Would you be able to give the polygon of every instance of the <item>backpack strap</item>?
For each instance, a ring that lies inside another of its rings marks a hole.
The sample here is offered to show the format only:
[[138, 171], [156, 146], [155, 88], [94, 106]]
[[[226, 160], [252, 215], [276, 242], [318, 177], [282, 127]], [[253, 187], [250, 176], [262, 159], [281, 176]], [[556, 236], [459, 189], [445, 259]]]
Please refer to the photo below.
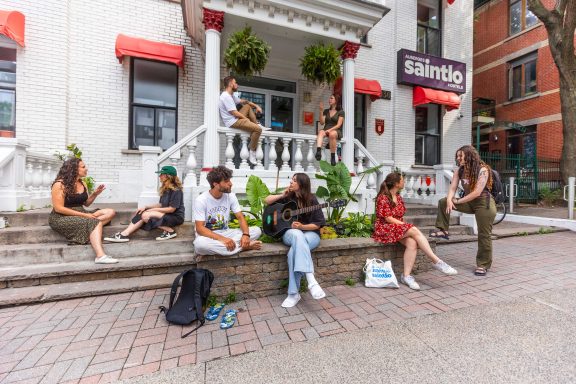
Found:
[[[168, 310], [172, 307], [177, 291], [178, 287], [183, 276], [183, 275], [187, 273], [189, 271], [183, 271], [177, 276], [173, 282], [170, 294], [170, 297]], [[162, 306], [159, 307], [161, 313], [166, 312], [166, 307]]]
[[204, 270], [197, 269], [193, 271], [195, 279], [194, 280], [194, 303], [196, 308], [197, 318], [199, 325], [195, 328], [187, 333], [181, 336], [182, 339], [188, 336], [199, 328], [204, 325], [205, 319], [202, 306], [203, 306], [202, 297], [210, 287], [207, 281], [208, 277]]

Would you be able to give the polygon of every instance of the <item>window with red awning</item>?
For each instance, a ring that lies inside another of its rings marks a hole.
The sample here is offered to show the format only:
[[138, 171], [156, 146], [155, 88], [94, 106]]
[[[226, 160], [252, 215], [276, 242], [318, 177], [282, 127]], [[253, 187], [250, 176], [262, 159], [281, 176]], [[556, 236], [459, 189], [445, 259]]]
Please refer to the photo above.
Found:
[[431, 103], [444, 105], [448, 111], [459, 108], [461, 102], [460, 98], [456, 93], [443, 91], [427, 88], [417, 86], [413, 88], [413, 105], [414, 107], [419, 105]]
[[0, 10], [0, 34], [1, 34], [11, 39], [23, 47], [25, 46], [24, 38], [25, 32], [25, 16], [21, 13], [17, 11], [6, 11]]
[[183, 68], [185, 54], [183, 46], [157, 42], [152, 41], [139, 38], [130, 37], [119, 33], [116, 42], [115, 54], [121, 63], [124, 56], [129, 56], [154, 60], [173, 63]]
[[[380, 98], [382, 92], [381, 87], [379, 82], [375, 80], [371, 80], [360, 78], [354, 78], [354, 92], [357, 93], [369, 95], [371, 100], [374, 101]], [[336, 80], [334, 87], [334, 93], [340, 95], [341, 95], [342, 91], [342, 76]]]

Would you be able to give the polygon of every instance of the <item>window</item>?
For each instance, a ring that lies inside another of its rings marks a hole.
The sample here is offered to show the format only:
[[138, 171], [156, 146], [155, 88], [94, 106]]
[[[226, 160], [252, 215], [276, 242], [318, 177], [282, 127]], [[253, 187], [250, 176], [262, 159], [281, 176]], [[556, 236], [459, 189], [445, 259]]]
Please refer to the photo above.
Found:
[[440, 157], [440, 106], [436, 104], [429, 104], [415, 107], [415, 131], [416, 135], [415, 146], [415, 163], [421, 165], [434, 165], [439, 163]]
[[359, 140], [362, 145], [366, 146], [366, 98], [364, 94], [354, 93], [354, 138]]
[[527, 0], [510, 0], [509, 17], [509, 30], [510, 36], [520, 32], [525, 29], [535, 25], [538, 21], [537, 17], [531, 12], [528, 8]]
[[417, 11], [417, 51], [423, 53], [429, 54], [437, 56], [441, 56], [441, 35], [440, 12], [440, 0], [418, 0]]
[[138, 59], [132, 59], [131, 66], [131, 100], [130, 135], [129, 144], [131, 149], [137, 149], [139, 145], [150, 146], [158, 146], [165, 150], [175, 144], [177, 139], [176, 129], [177, 125], [177, 113], [178, 69], [176, 65], [167, 63]]
[[529, 55], [510, 63], [509, 78], [509, 98], [510, 100], [521, 98], [537, 92], [537, 78], [536, 80], [537, 52]]
[[0, 137], [15, 137], [15, 123], [16, 101], [16, 49], [4, 47], [0, 47], [0, 129], [1, 133]]

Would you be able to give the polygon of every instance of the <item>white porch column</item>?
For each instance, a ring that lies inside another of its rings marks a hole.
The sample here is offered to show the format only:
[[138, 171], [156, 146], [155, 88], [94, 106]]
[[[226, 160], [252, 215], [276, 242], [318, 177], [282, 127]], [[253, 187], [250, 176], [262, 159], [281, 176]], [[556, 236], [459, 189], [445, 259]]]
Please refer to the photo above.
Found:
[[355, 59], [360, 45], [346, 40], [343, 47], [341, 56], [343, 60], [343, 77], [342, 100], [342, 107], [345, 113], [343, 132], [343, 138], [346, 140], [342, 150], [342, 160], [351, 172], [354, 172], [354, 95]]
[[224, 12], [203, 8], [203, 22], [205, 30], [205, 79], [204, 102], [204, 123], [207, 128], [204, 139], [204, 146], [202, 170], [210, 169], [219, 165], [219, 137], [217, 129], [219, 125], [219, 117], [218, 104], [220, 84], [220, 48], [221, 32], [223, 28], [224, 16]]
[[158, 191], [158, 174], [154, 173], [158, 170], [158, 157], [162, 150], [160, 147], [150, 146], [139, 146], [139, 151], [141, 152], [142, 166], [142, 188], [140, 196], [138, 198], [138, 207], [143, 207], [147, 205], [158, 203], [159, 198]]

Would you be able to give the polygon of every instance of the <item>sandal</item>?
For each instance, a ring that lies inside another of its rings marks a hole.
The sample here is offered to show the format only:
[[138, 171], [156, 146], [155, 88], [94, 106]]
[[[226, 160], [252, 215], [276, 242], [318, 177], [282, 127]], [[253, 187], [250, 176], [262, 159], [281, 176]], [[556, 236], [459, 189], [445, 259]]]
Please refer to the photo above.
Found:
[[206, 320], [207, 320], [211, 321], [216, 319], [219, 315], [222, 309], [224, 308], [225, 304], [223, 303], [217, 303], [209, 308], [205, 316]]
[[431, 229], [429, 233], [429, 237], [432, 238], [437, 238], [435, 239], [441, 238], [447, 240], [449, 240], [449, 233], [442, 229]]
[[224, 314], [221, 321], [220, 326], [221, 329], [226, 329], [230, 328], [235, 324], [236, 318], [236, 311], [233, 309], [228, 309]]
[[474, 275], [479, 276], [486, 276], [488, 270], [485, 268], [481, 267], [477, 267], [474, 272]]

